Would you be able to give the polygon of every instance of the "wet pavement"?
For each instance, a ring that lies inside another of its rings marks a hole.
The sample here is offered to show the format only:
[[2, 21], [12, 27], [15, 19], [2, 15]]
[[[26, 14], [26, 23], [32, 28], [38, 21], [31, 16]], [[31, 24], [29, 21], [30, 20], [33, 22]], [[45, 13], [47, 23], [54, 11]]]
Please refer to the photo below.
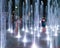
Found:
[[[7, 33], [6, 40], [7, 38], [6, 47], [7, 48], [31, 48], [32, 43], [33, 41], [32, 42], [33, 38], [30, 34], [30, 36], [27, 35], [29, 39], [30, 37], [31, 41], [25, 44], [25, 47], [24, 44], [22, 41], [23, 36], [22, 38], [18, 40], [19, 39], [14, 38], [13, 34]], [[46, 39], [46, 34], [44, 34], [42, 33], [40, 38], [38, 38], [40, 39], [36, 38], [36, 42], [39, 46], [39, 48], [49, 48], [48, 44], [47, 46], [47, 41], [43, 39]], [[60, 48], [59, 45], [60, 47], [60, 40], [59, 36], [60, 38], [60, 34], [59, 32], [58, 39], [58, 46], [56, 47], [54, 44], [54, 48], [59, 48]], [[56, 42], [52, 43], [55, 44], [55, 43]], [[55, 39], [54, 40], [55, 42]]]
[[[32, 39], [30, 35], [29, 38], [32, 40], [30, 42], [26, 43], [25, 47], [22, 41], [20, 41], [21, 39], [18, 41], [19, 40], [13, 37], [15, 36], [11, 35], [13, 34], [7, 33], [6, 40], [7, 38], [6, 47], [7, 48], [31, 48], [32, 43], [33, 41], [32, 42], [33, 38], [32, 36]], [[42, 39], [46, 37], [46, 35], [42, 35], [44, 36], [39, 38], [40, 39], [36, 38], [36, 42], [39, 46], [39, 48], [48, 48], [47, 43], [47, 41]], [[28, 35], [27, 34], [27, 36], [28, 36]]]
[[[34, 35], [31, 35], [30, 32], [26, 34], [26, 36], [28, 40], [28, 42], [27, 43], [23, 43], [22, 40], [24, 37], [25, 33], [24, 32], [20, 32], [22, 37], [19, 39], [15, 38], [15, 35], [17, 34], [12, 34], [8, 32], [7, 31], [6, 38], [6, 48], [31, 48], [32, 45], [34, 41], [34, 36], [33, 38]], [[35, 41], [36, 43], [39, 47], [40, 48], [51, 48], [49, 44], [48, 46], [48, 43], [46, 39], [47, 36], [45, 32], [41, 32], [40, 35], [39, 39], [38, 37], [35, 37]], [[52, 33], [53, 44], [53, 48], [60, 48], [60, 30], [58, 30], [58, 36], [54, 36], [53, 34], [55, 33]], [[35, 35], [37, 35], [37, 31], [36, 34]], [[50, 33], [51, 33], [51, 32], [50, 31]]]

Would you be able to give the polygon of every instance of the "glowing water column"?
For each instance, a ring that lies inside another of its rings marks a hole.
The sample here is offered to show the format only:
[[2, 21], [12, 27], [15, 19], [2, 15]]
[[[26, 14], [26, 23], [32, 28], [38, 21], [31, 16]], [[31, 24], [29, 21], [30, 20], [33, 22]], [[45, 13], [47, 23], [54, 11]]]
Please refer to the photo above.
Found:
[[[47, 32], [50, 32], [48, 36], [47, 34], [48, 37], [46, 38], [49, 38], [50, 42], [49, 40], [50, 44], [49, 45], [50, 47], [48, 48], [54, 48], [54, 43], [53, 45], [54, 41], [55, 40], [57, 41], [59, 41], [57, 40], [56, 40], [57, 39], [57, 35], [58, 35], [57, 31], [58, 33], [58, 29], [57, 25], [58, 27], [58, 22], [57, 13], [58, 5], [57, 0], [53, 1], [52, 0], [52, 4], [50, 6], [51, 0], [48, 0], [48, 14], [47, 19], [47, 23], [49, 27], [49, 31]], [[57, 48], [57, 44], [58, 46], [57, 42], [55, 43], [56, 48]], [[54, 34], [55, 37], [53, 37]], [[53, 39], [54, 38], [56, 38], [56, 39]]]
[[[39, 30], [39, 0], [36, 1], [38, 2], [35, 2], [34, 14], [34, 33], [33, 37], [35, 37], [33, 39], [31, 48], [39, 48], [39, 45], [37, 45], [36, 40], [36, 36], [39, 37], [40, 37]], [[37, 36], [36, 34], [37, 32]]]
[[42, 30], [42, 21], [41, 23], [43, 16], [43, 6], [44, 4], [42, 0], [41, 3], [41, 4], [39, 8], [40, 8], [39, 12], [40, 10], [39, 19], [39, 23], [40, 29], [39, 29], [41, 34]]
[[[24, 36], [22, 41], [24, 44], [25, 47], [26, 45], [26, 43], [30, 41], [29, 40], [27, 37], [27, 33], [29, 32], [28, 25], [28, 17], [29, 19], [28, 15], [29, 9], [28, 10], [29, 6], [29, 0], [25, 0], [26, 2], [25, 7], [24, 5], [24, 1], [23, 4], [23, 26], [22, 31], [24, 31]], [[25, 17], [24, 15], [25, 12]], [[25, 23], [25, 24], [24, 25], [24, 23]]]
[[11, 6], [12, 8], [12, 0], [9, 0], [8, 5], [8, 10], [9, 14], [8, 19], [8, 30], [7, 31], [11, 33], [13, 33], [12, 22], [12, 17], [11, 13], [12, 9]]
[[23, 1], [22, 13], [22, 18], [23, 24], [21, 25], [23, 25], [22, 29], [23, 33], [25, 30], [25, 26], [24, 21], [25, 23], [25, 19], [24, 8], [25, 10], [24, 6], [24, 2]]
[[43, 6], [44, 4], [42, 0], [41, 3], [41, 4], [39, 8], [40, 8], [40, 21], [42, 19], [43, 15]]
[[0, 0], [1, 3], [0, 4], [1, 9], [0, 7], [1, 17], [0, 15], [1, 23], [1, 28], [0, 26], [1, 30], [1, 37], [0, 35], [1, 39], [1, 44], [0, 48], [5, 48], [6, 46], [6, 22], [7, 10], [6, 11], [7, 7], [6, 9], [7, 5], [6, 3], [8, 2], [5, 0]]
[[[50, 10], [51, 12], [50, 3], [51, 0], [48, 0], [48, 15], [47, 20], [49, 27], [51, 24], [51, 19], [50, 21], [51, 17], [51, 13]], [[51, 38], [49, 34], [47, 34], [47, 43], [49, 47], [49, 48], [53, 48]]]
[[25, 0], [26, 4], [25, 5], [25, 32], [28, 33], [29, 31], [28, 26], [28, 22], [29, 16], [28, 15], [29, 7], [29, 3], [30, 1], [29, 0]]
[[33, 6], [31, 4], [30, 9], [31, 9], [30, 14], [30, 29], [32, 35], [33, 33]]
[[34, 16], [34, 32], [37, 32], [37, 37], [39, 37], [40, 36], [39, 31], [39, 0], [37, 0], [37, 2], [35, 4]]
[[55, 38], [54, 36], [55, 40], [55, 44], [54, 44], [56, 48], [58, 48], [58, 32], [59, 28], [57, 27], [59, 27], [58, 22], [59, 21], [58, 18], [58, 13], [57, 15], [58, 9], [58, 4], [57, 0], [54, 1], [54, 6], [55, 6], [54, 10], [55, 22], [54, 20], [55, 24], [55, 29], [54, 34]]

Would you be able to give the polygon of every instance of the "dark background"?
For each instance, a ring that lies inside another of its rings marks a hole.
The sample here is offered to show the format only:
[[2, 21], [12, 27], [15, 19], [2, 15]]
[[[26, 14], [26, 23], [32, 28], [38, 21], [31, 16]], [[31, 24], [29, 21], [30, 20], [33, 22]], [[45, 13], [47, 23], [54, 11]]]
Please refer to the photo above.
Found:
[[[22, 7], [23, 1], [25, 2], [25, 0], [24, 0], [20, 0], [19, 7], [20, 5], [19, 9], [20, 8], [19, 10], [20, 14], [19, 15], [21, 19], [22, 17]], [[43, 1], [44, 3], [43, 15], [45, 17], [46, 16], [45, 9], [47, 4], [47, 0], [42, 0], [39, 2]], [[13, 11], [15, 11], [15, 0], [12, 0], [12, 14], [14, 15]], [[34, 0], [30, 0], [30, 4], [33, 4]]]

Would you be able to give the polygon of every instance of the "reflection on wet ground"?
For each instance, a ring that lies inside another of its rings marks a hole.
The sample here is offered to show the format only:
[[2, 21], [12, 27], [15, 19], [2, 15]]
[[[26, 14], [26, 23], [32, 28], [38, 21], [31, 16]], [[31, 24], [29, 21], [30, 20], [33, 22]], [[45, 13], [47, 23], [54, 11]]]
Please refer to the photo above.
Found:
[[[18, 40], [19, 39], [14, 38], [14, 36], [12, 34], [8, 33], [7, 32], [6, 40], [7, 38], [6, 47], [7, 48], [31, 48], [32, 43], [33, 41], [32, 42], [33, 38], [30, 34], [30, 36], [26, 35], [31, 38], [29, 39], [32, 40], [28, 42], [24, 45], [23, 41], [22, 43], [22, 38]], [[48, 44], [47, 46], [47, 41], [43, 39], [46, 39], [46, 34], [41, 33], [41, 37], [40, 38], [36, 38], [36, 42], [39, 47], [40, 48], [49, 48]], [[58, 35], [58, 37], [59, 37], [59, 36]], [[55, 48], [55, 47], [54, 46], [54, 48]]]

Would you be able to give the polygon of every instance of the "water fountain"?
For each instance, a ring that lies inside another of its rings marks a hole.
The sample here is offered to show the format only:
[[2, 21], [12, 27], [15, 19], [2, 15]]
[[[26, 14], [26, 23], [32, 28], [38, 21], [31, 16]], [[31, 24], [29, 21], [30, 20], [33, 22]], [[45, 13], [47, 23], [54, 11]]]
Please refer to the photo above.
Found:
[[39, 26], [40, 30], [39, 28], [41, 34], [42, 30], [42, 21], [41, 23], [43, 16], [43, 6], [44, 4], [42, 0], [41, 3], [41, 4], [39, 8], [40, 8], [39, 19], [40, 20], [39, 23], [40, 28]]
[[7, 11], [5, 11], [6, 4], [6, 0], [0, 0], [0, 22], [1, 20], [0, 25], [1, 25], [0, 30], [1, 28], [0, 33], [1, 33], [0, 36], [0, 48], [5, 48], [6, 46], [6, 21]]
[[31, 11], [30, 15], [31, 13], [30, 18], [30, 30], [31, 32], [29, 33], [33, 35], [33, 24], [32, 26], [33, 18], [33, 6], [31, 4], [30, 9], [31, 7]]
[[[39, 5], [39, 0], [36, 1], [38, 2], [35, 2], [34, 14], [34, 31], [32, 44], [31, 48], [39, 48], [39, 47], [36, 42], [36, 34], [37, 32], [37, 37], [40, 37], [39, 28], [39, 7], [38, 9]], [[36, 18], [37, 18], [37, 19], [36, 20]]]
[[23, 33], [25, 30], [25, 26], [24, 21], [25, 23], [24, 17], [25, 19], [24, 10], [24, 1], [23, 3], [23, 8], [22, 6], [23, 10], [22, 8], [23, 13], [22, 11], [23, 16], [22, 17], [23, 24], [22, 27], [23, 25], [22, 29]]
[[[29, 1], [27, 0], [26, 1], [26, 6], [25, 4], [26, 9], [25, 7], [24, 9], [24, 3], [23, 4], [23, 21], [25, 22], [25, 26], [23, 22], [24, 33], [24, 36], [22, 40], [23, 44], [24, 42], [24, 47], [28, 41], [29, 43], [30, 41], [27, 37], [28, 32], [29, 34], [28, 22], [28, 16], [29, 18], [28, 13], [29, 9], [28, 11], [29, 7], [28, 9], [29, 3], [28, 5]], [[25, 8], [26, 13], [25, 11], [25, 17], [24, 15], [24, 10]], [[25, 21], [24, 19], [25, 18]], [[25, 27], [25, 28], [24, 29], [24, 27]]]
[[[22, 16], [23, 26], [22, 29], [20, 28], [20, 19], [17, 20], [18, 24], [17, 27], [18, 27], [17, 35], [15, 36], [15, 38], [18, 38], [19, 40], [21, 40], [21, 38], [22, 38], [22, 42], [23, 42], [24, 46], [26, 45], [27, 42], [32, 42], [32, 45], [31, 48], [40, 48], [40, 46], [38, 44], [36, 40], [37, 40], [37, 38], [40, 38], [41, 36], [40, 36], [42, 31], [42, 25], [41, 25], [42, 16], [43, 16], [43, 6], [44, 5], [43, 2], [41, 1], [41, 5], [39, 4], [39, 0], [36, 0], [37, 2], [35, 2], [35, 7], [34, 7], [34, 11], [33, 11], [33, 5], [30, 6], [29, 2], [30, 3], [30, 0], [28, 1], [28, 0], [26, 0], [26, 5], [25, 6], [23, 1], [23, 8], [22, 8], [22, 11], [23, 11], [23, 16]], [[48, 48], [54, 48], [54, 46], [56, 46], [56, 48], [57, 48], [58, 45], [58, 38], [57, 38], [58, 37], [58, 30], [60, 29], [58, 27], [59, 27], [59, 24], [58, 24], [58, 18], [57, 17], [58, 16], [58, 13], [57, 12], [58, 12], [58, 3], [57, 3], [57, 0], [54, 1], [52, 1], [52, 4], [50, 6], [51, 0], [48, 0], [48, 4], [47, 5], [48, 8], [47, 8], [48, 10], [45, 11], [47, 12], [47, 24], [46, 24], [46, 39], [44, 38], [44, 40], [46, 40], [47, 41], [47, 46], [48, 46]], [[1, 48], [5, 48], [5, 45], [6, 45], [6, 17], [5, 16], [6, 16], [6, 13], [5, 12], [2, 12], [2, 10], [5, 8], [2, 8], [4, 5], [3, 5], [4, 0], [1, 0], [1, 4], [2, 4], [2, 6], [1, 6], [1, 21], [0, 24], [1, 24], [1, 27], [0, 28], [1, 28], [1, 31], [0, 31], [1, 32]], [[8, 5], [9, 6], [9, 17], [8, 17], [9, 19], [8, 19], [8, 28], [11, 28], [7, 30], [10, 31], [11, 34], [13, 32], [12, 27], [11, 27], [12, 25], [11, 25], [11, 0], [9, 1], [9, 5]], [[31, 40], [29, 40], [30, 38], [28, 39], [28, 35], [32, 35], [31, 39], [32, 38], [32, 41]], [[33, 12], [34, 12], [34, 19], [32, 17], [33, 16]], [[24, 35], [21, 36], [21, 32], [22, 32]], [[19, 9], [18, 9], [18, 16], [19, 16]], [[34, 26], [32, 22], [34, 22]], [[54, 44], [54, 40], [55, 40], [55, 44]], [[39, 11], [40, 11], [40, 14], [39, 14]], [[30, 9], [32, 10], [30, 11]], [[28, 20], [30, 21], [28, 22]], [[3, 22], [5, 23], [3, 24]], [[15, 7], [18, 8], [18, 7]], [[40, 26], [39, 26], [40, 23]], [[39, 9], [41, 9], [39, 10]], [[29, 18], [31, 18], [29, 19]], [[23, 30], [21, 31], [21, 30]], [[27, 34], [29, 34], [27, 35]], [[22, 36], [24, 36], [22, 37]], [[2, 37], [4, 37], [2, 38]], [[40, 5], [40, 6], [39, 5]], [[40, 42], [39, 42], [40, 43]]]
[[10, 0], [8, 3], [8, 10], [9, 14], [8, 19], [8, 27], [7, 31], [11, 33], [13, 33], [12, 21], [11, 22], [12, 17], [11, 12], [12, 7], [11, 9], [12, 3], [12, 1]]
[[[54, 48], [54, 44], [52, 43], [54, 43], [54, 39], [52, 38], [58, 38], [56, 37], [58, 34], [56, 29], [59, 28], [57, 27], [58, 23], [57, 13], [58, 5], [57, 0], [53, 1], [52, 0], [52, 4], [50, 6], [51, 0], [48, 0], [48, 14], [47, 18], [49, 19], [47, 19], [48, 23], [48, 27], [49, 25], [51, 30], [47, 32], [50, 32], [49, 35], [50, 33], [49, 38], [53, 39], [50, 41], [50, 46], [49, 44], [50, 47], [48, 48]], [[57, 43], [55, 44], [56, 48], [57, 48], [58, 43], [57, 45]], [[55, 37], [53, 37], [54, 34]], [[55, 41], [58, 42], [58, 40]], [[57, 28], [55, 28], [56, 26]]]
[[[40, 37], [39, 26], [39, 20], [40, 22], [39, 17], [39, 0], [35, 3], [35, 9], [34, 20], [35, 24], [34, 22], [35, 25], [33, 26], [36, 27], [37, 31], [37, 37]], [[37, 18], [37, 19], [36, 20], [36, 18]]]
[[[21, 18], [19, 16], [19, 4], [17, 5], [15, 4], [17, 8], [16, 9], [18, 8], [17, 13], [14, 15], [17, 15], [16, 27], [15, 27], [17, 31], [15, 31], [16, 35], [14, 37], [18, 39], [19, 40], [21, 40], [21, 36], [22, 38], [21, 33], [21, 27], [20, 29], [21, 23]], [[17, 2], [19, 3], [18, 0]], [[17, 32], [17, 33], [16, 34], [16, 32]]]
[[25, 14], [25, 32], [28, 33], [29, 32], [28, 25], [28, 6], [29, 6], [28, 2], [29, 4], [28, 0], [26, 0], [26, 3], [25, 8], [26, 6], [25, 11], [26, 11]]

